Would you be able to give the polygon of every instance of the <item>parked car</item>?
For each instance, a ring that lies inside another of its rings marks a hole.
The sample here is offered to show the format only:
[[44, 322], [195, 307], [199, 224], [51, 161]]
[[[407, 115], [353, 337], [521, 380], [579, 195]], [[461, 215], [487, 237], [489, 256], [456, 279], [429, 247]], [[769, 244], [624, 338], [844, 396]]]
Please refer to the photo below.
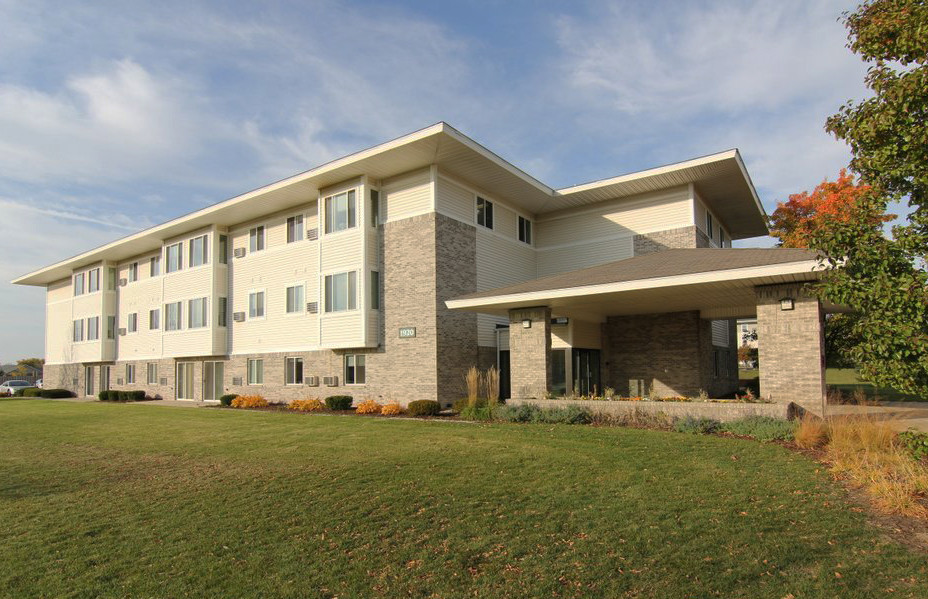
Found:
[[24, 380], [9, 380], [0, 385], [0, 396], [11, 396], [18, 390], [32, 387], [31, 384]]
[[36, 388], [43, 389], [43, 379], [38, 379], [35, 383], [34, 385]]

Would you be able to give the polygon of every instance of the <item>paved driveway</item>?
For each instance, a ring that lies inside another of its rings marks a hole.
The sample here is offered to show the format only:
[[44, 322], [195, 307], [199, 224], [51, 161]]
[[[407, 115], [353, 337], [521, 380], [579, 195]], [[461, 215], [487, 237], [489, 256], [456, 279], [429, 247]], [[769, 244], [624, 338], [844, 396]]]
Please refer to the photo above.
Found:
[[827, 416], [864, 414], [875, 415], [881, 420], [886, 420], [895, 430], [902, 431], [912, 428], [928, 433], [928, 402], [881, 402], [881, 404], [872, 406], [842, 405], [828, 405], [827, 410]]

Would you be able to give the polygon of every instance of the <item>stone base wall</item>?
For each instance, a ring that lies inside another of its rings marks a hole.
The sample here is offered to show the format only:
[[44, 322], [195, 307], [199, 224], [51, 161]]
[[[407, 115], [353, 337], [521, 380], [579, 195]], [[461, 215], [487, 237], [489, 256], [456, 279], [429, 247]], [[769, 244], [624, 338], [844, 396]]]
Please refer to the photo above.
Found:
[[616, 401], [514, 399], [506, 401], [507, 405], [515, 405], [532, 404], [542, 408], [561, 407], [573, 405], [587, 409], [594, 414], [617, 416], [637, 413], [655, 415], [662, 415], [671, 420], [683, 419], [687, 417], [704, 418], [725, 422], [753, 416], [765, 416], [785, 420], [793, 419], [798, 414], [793, 403], [744, 403], [682, 402]]

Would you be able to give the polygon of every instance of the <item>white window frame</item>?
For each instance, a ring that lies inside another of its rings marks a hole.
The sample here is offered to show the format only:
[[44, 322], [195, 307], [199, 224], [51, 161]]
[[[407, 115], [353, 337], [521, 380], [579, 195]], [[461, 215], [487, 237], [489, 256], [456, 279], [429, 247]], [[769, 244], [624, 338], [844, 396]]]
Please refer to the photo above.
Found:
[[136, 372], [135, 365], [136, 364], [128, 363], [126, 365], [126, 372], [125, 376], [126, 380], [126, 384], [135, 384], [135, 380], [136, 380], [135, 376]]
[[[495, 213], [494, 204], [495, 202], [480, 195], [475, 195], [474, 211], [474, 221], [476, 224], [489, 230], [494, 230], [495, 226]], [[484, 202], [483, 223], [480, 222], [480, 203]], [[487, 215], [489, 215], [489, 219], [487, 219]]]
[[[164, 326], [164, 333], [170, 332], [181, 331], [183, 330], [183, 301], [175, 301], [164, 304], [164, 309], [165, 319]], [[177, 307], [177, 324], [175, 328], [169, 328], [170, 322], [171, 320], [169, 307]]]
[[[289, 285], [285, 289], [285, 313], [288, 315], [297, 315], [306, 313], [306, 286], [305, 281], [301, 282], [295, 282]], [[293, 309], [291, 309], [290, 300], [290, 290], [299, 288], [301, 290], [299, 296], [299, 301], [294, 301]]]
[[84, 319], [78, 319], [73, 321], [72, 328], [72, 343], [80, 343], [84, 341], [84, 331], [85, 327], [84, 323]]
[[260, 359], [248, 359], [247, 362], [246, 372], [247, 380], [247, 385], [252, 386], [264, 385], [263, 374], [263, 366], [264, 360], [259, 358]]
[[[357, 189], [349, 189], [325, 197], [323, 201], [324, 221], [324, 225], [325, 235], [334, 234], [352, 229], [357, 227]], [[344, 210], [345, 226], [342, 226], [338, 219], [339, 213], [339, 206], [341, 198], [344, 198]]]
[[100, 267], [88, 270], [87, 285], [88, 293], [92, 293], [96, 292], [100, 290]]
[[196, 329], [207, 328], [211, 322], [209, 308], [209, 304], [208, 297], [189, 298], [186, 302], [187, 304], [187, 329]]
[[147, 374], [146, 381], [148, 385], [158, 385], [158, 363], [154, 362], [147, 363], [146, 374]]
[[155, 309], [149, 309], [149, 330], [160, 330], [160, 307]]
[[[176, 272], [183, 270], [183, 263], [184, 245], [182, 241], [166, 246], [165, 251], [165, 274]], [[171, 250], [176, 249], [176, 265], [172, 264], [171, 255]]]
[[[350, 312], [358, 309], [358, 271], [353, 270], [341, 272], [330, 273], [323, 276], [324, 304], [324, 313], [329, 313]], [[335, 307], [335, 297], [337, 278], [345, 276], [345, 307], [340, 309]]]
[[128, 334], [138, 332], [138, 312], [134, 313], [129, 313], [127, 316], [127, 325], [126, 329]]
[[[303, 357], [285, 357], [285, 385], [296, 386], [303, 385], [305, 380], [305, 363]], [[295, 366], [298, 362], [300, 366], [299, 371], [299, 380], [296, 380], [296, 371]], [[291, 369], [291, 364], [294, 367]], [[290, 377], [292, 373], [294, 376]]]
[[73, 283], [72, 288], [73, 292], [73, 296], [80, 296], [85, 294], [85, 272], [77, 273], [73, 276]]
[[161, 255], [151, 257], [149, 261], [150, 267], [150, 277], [155, 277], [160, 276], [161, 272]]
[[89, 341], [95, 341], [99, 340], [99, 335], [100, 331], [99, 324], [100, 316], [95, 316], [87, 318], [86, 333], [86, 339]]
[[266, 250], [266, 232], [267, 234], [266, 226], [262, 224], [249, 228], [249, 254]]
[[303, 214], [297, 214], [287, 218], [286, 223], [286, 241], [288, 244], [303, 241], [305, 237], [305, 218]]
[[[253, 289], [249, 291], [248, 300], [248, 316], [249, 320], [265, 319], [267, 312], [267, 300], [266, 289]], [[260, 293], [261, 299], [261, 312], [259, 316], [257, 313], [257, 298]], [[252, 296], [256, 299], [253, 306]]]
[[188, 259], [189, 268], [193, 268], [208, 265], [209, 261], [209, 238], [208, 234], [203, 234], [190, 239], [188, 243], [188, 250], [189, 254]]
[[138, 261], [128, 264], [127, 273], [127, 281], [130, 283], [138, 281]]
[[[521, 242], [531, 246], [533, 245], [533, 221], [526, 217], [517, 214], [517, 239]], [[523, 236], [523, 232], [527, 232], [527, 236]], [[523, 231], [523, 223], [525, 227]]]
[[[366, 354], [345, 354], [344, 359], [344, 380], [346, 386], [355, 386], [366, 385]], [[358, 379], [359, 366], [361, 371], [360, 382]], [[349, 378], [349, 372], [351, 372], [351, 376]]]

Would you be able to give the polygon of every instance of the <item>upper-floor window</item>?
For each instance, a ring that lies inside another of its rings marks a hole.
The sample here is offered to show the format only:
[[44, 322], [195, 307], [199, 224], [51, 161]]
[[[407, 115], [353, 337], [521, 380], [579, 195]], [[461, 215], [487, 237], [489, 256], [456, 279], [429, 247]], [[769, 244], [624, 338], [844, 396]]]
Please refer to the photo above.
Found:
[[707, 209], [706, 216], [706, 221], [707, 235], [710, 240], [713, 240], [714, 235], [713, 218], [711, 214]]
[[166, 251], [166, 272], [169, 273], [175, 272], [181, 270], [183, 266], [182, 260], [183, 254], [183, 242], [178, 242], [178, 243], [167, 246]]
[[160, 309], [153, 309], [149, 311], [149, 329], [154, 330], [159, 329], [160, 325]]
[[83, 319], [73, 320], [73, 334], [72, 338], [74, 342], [82, 342], [84, 339], [84, 323]]
[[380, 195], [379, 190], [371, 189], [370, 196], [370, 204], [371, 226], [376, 227], [378, 226], [380, 218]]
[[261, 318], [265, 316], [265, 291], [256, 291], [249, 294], [249, 318]]
[[265, 250], [265, 227], [262, 225], [250, 229], [249, 234], [249, 251], [253, 253], [254, 252]]
[[356, 226], [356, 193], [353, 189], [349, 191], [325, 198], [325, 215], [326, 219], [325, 228], [325, 233], [331, 233], [348, 229]]
[[286, 311], [288, 314], [295, 313], [301, 313], [304, 309], [304, 285], [294, 285], [286, 288]]
[[518, 220], [518, 240], [530, 245], [532, 244], [532, 221], [529, 220], [519, 215]]
[[161, 256], [155, 256], [150, 259], [150, 276], [155, 277], [160, 275], [161, 265]]
[[100, 268], [89, 270], [88, 275], [88, 292], [92, 293], [100, 290]]
[[371, 271], [370, 286], [371, 286], [370, 293], [370, 309], [379, 310], [381, 306], [380, 289], [380, 273], [377, 271]]
[[114, 340], [116, 335], [116, 316], [112, 315], [107, 316], [107, 331], [106, 338], [110, 340]]
[[188, 300], [188, 329], [207, 327], [208, 321], [208, 306], [207, 297]]
[[493, 203], [490, 201], [478, 196], [476, 200], [477, 218], [477, 223], [489, 229], [493, 229]]
[[228, 301], [226, 297], [218, 297], [218, 326], [222, 327], [226, 327], [227, 323]]
[[208, 251], [207, 236], [203, 235], [190, 240], [189, 247], [189, 264], [191, 268], [194, 267], [203, 265], [208, 262]]
[[138, 261], [133, 263], [129, 264], [128, 269], [128, 275], [127, 273], [128, 282], [134, 282], [138, 280]]
[[114, 267], [107, 267], [107, 289], [113, 292], [116, 288], [117, 278], [117, 269]]
[[287, 218], [287, 243], [291, 243], [303, 240], [304, 236], [303, 221], [303, 214]]
[[218, 252], [218, 257], [219, 263], [224, 264], [228, 263], [228, 235], [219, 235]]
[[92, 341], [99, 339], [99, 317], [95, 316], [87, 319], [87, 339]]
[[349, 272], [341, 273], [325, 276], [325, 312], [336, 312], [349, 310], [353, 310], [357, 308], [357, 271], [351, 271]]
[[79, 273], [73, 276], [73, 292], [74, 296], [84, 295], [85, 291], [85, 273]]
[[173, 302], [165, 305], [165, 322], [164, 331], [174, 331], [182, 329], [182, 302]]
[[127, 320], [127, 333], [133, 333], [137, 332], [138, 328], [138, 313], [129, 313]]

